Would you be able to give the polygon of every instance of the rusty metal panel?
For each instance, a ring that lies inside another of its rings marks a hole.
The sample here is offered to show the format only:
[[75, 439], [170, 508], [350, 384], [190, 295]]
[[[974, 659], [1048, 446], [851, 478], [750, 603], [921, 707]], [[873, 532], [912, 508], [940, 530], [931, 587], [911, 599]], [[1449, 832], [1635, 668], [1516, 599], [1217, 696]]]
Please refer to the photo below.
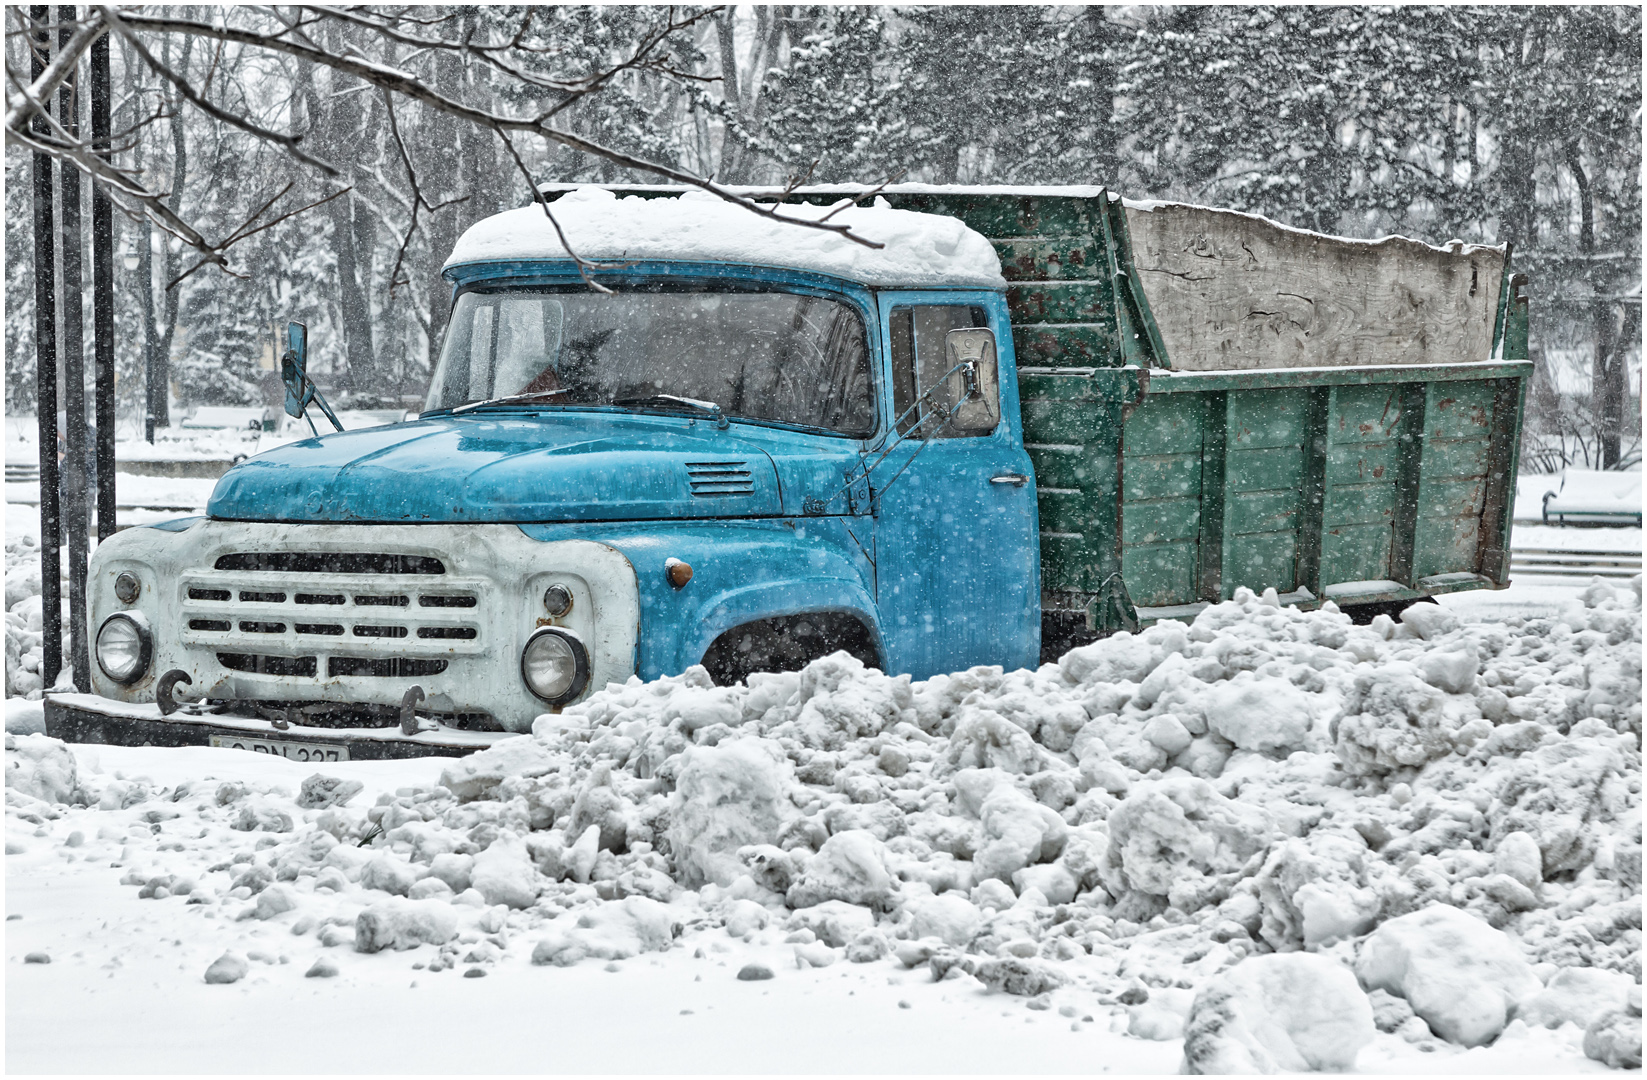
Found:
[[1014, 323], [1085, 323], [1102, 322], [1112, 309], [1109, 291], [1095, 282], [1020, 282], [1007, 288], [1008, 307]]
[[1430, 439], [1481, 438], [1489, 434], [1496, 387], [1486, 379], [1433, 387], [1426, 410], [1426, 437]]
[[1412, 571], [1415, 578], [1480, 571], [1481, 520], [1487, 509], [1494, 429], [1494, 405], [1500, 391], [1493, 380], [1428, 385], [1425, 409], [1422, 474], [1418, 500]]
[[1042, 585], [1047, 595], [1062, 596], [1071, 610], [1086, 610], [1090, 597], [1118, 587], [1120, 451], [1124, 407], [1139, 396], [1137, 373], [1104, 368], [1091, 374], [1020, 373], [1019, 385], [1026, 446], [1036, 474], [1041, 526]]
[[1069, 368], [1119, 367], [1122, 362], [1112, 313], [1105, 311], [1094, 322], [1074, 324], [1022, 324], [1013, 326], [1012, 336], [1019, 367]]
[[995, 239], [993, 243], [1001, 262], [1003, 276], [1010, 282], [1031, 281], [1094, 281], [1106, 279], [1107, 273], [1103, 252], [1093, 250], [1093, 236], [1051, 237], [1016, 237]]
[[1452, 517], [1427, 517], [1423, 519], [1424, 526], [1415, 538], [1413, 572], [1414, 580], [1444, 574], [1475, 572], [1476, 555], [1479, 545], [1480, 516], [1478, 511]]
[[1134, 603], [1143, 606], [1168, 606], [1192, 602], [1196, 599], [1197, 544], [1192, 540], [1170, 543], [1128, 546], [1123, 549], [1122, 574]]
[[1517, 457], [1525, 380], [1499, 379], [1494, 381], [1495, 389], [1492, 430], [1488, 454], [1487, 481], [1477, 562], [1478, 572], [1501, 584], [1508, 582], [1510, 538]]
[[956, 217], [984, 236], [993, 239], [1012, 237], [1060, 237], [1090, 235], [1098, 199], [1095, 195], [1019, 193], [1004, 190], [996, 192], [919, 192], [901, 191], [895, 187], [885, 191], [883, 197], [895, 208]]

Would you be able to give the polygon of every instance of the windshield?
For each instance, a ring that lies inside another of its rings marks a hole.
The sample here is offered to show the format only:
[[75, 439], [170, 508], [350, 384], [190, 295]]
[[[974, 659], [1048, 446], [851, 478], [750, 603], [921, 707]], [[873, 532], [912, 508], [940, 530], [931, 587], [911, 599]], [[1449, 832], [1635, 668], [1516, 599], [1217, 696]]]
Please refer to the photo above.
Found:
[[860, 316], [849, 304], [818, 296], [787, 293], [635, 288], [604, 295], [581, 287], [469, 290], [458, 296], [426, 404], [429, 411], [518, 395], [551, 405], [636, 405], [672, 409], [671, 397], [718, 405], [726, 415], [823, 429], [858, 436], [869, 436], [874, 428], [866, 333]]

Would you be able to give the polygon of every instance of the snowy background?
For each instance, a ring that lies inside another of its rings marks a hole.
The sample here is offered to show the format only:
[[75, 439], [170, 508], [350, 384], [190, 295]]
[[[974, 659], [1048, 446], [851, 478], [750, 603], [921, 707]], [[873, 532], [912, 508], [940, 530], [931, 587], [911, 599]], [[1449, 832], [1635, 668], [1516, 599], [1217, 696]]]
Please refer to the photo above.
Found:
[[[367, 56], [448, 97], [511, 116], [555, 108], [555, 123], [616, 150], [727, 183], [783, 186], [787, 181], [1102, 184], [1129, 197], [1172, 199], [1252, 211], [1293, 226], [1366, 239], [1396, 233], [1432, 242], [1510, 243], [1531, 304], [1531, 353], [1537, 367], [1524, 443], [1530, 468], [1601, 467], [1611, 430], [1622, 462], [1640, 461], [1641, 17], [1631, 6], [1015, 6], [859, 7], [745, 5], [722, 8], [564, 5], [534, 9], [434, 6], [394, 30], [422, 40], [520, 41], [498, 68], [482, 55], [410, 46], [377, 29], [314, 14], [320, 47]], [[199, 254], [118, 212], [114, 220], [118, 390], [122, 424], [137, 432], [143, 415], [144, 293], [152, 300], [156, 357], [168, 370], [157, 409], [163, 423], [201, 405], [279, 406], [279, 337], [288, 318], [308, 323], [316, 373], [334, 404], [404, 408], [420, 403], [447, 316], [439, 267], [469, 224], [527, 203], [531, 190], [515, 154], [535, 183], [658, 183], [657, 176], [551, 140], [518, 136], [508, 149], [493, 134], [402, 96], [385, 97], [360, 79], [257, 46], [157, 33], [141, 38], [159, 61], [227, 113], [269, 131], [302, 133], [302, 147], [339, 170], [327, 177], [232, 123], [193, 108], [120, 37], [111, 48], [118, 165], [214, 241], [263, 225], [226, 250], [239, 279], [207, 268], [168, 288]], [[29, 156], [9, 143], [6, 158], [6, 413], [33, 409], [34, 335]], [[222, 10], [230, 24], [265, 34], [279, 26], [258, 7]], [[26, 71], [23, 34], [8, 34], [8, 61]], [[278, 216], [340, 191], [343, 195], [277, 223]], [[1606, 420], [1606, 388], [1618, 394], [1617, 420]], [[598, 75], [598, 93], [575, 89]]]
[[[1452, 596], [1361, 628], [1330, 608], [1306, 615], [1246, 593], [1195, 618], [1086, 646], [1035, 672], [978, 668], [911, 684], [836, 658], [725, 690], [701, 674], [615, 687], [474, 758], [307, 766], [233, 750], [66, 746], [42, 735], [33, 268], [28, 157], [9, 146], [6, 161], [6, 1064], [9, 1071], [503, 1071], [1046, 1072], [1297, 1071], [1540, 1073], [1640, 1067], [1641, 529], [1559, 529], [1530, 523], [1562, 467], [1640, 466], [1640, 11], [1626, 7], [564, 8], [422, 8], [401, 33], [518, 41], [508, 70], [449, 45], [410, 50], [379, 27], [321, 21], [312, 37], [490, 110], [533, 114], [552, 104], [568, 128], [623, 151], [726, 182], [1102, 183], [1129, 196], [1227, 205], [1323, 232], [1515, 244], [1515, 267], [1530, 274], [1533, 362], [1510, 589]], [[222, 469], [297, 432], [247, 430], [278, 398], [277, 333], [289, 317], [308, 321], [320, 380], [352, 428], [418, 407], [446, 316], [437, 270], [464, 227], [525, 202], [532, 182], [637, 182], [655, 177], [545, 138], [506, 148], [487, 132], [323, 66], [199, 35], [147, 35], [162, 64], [240, 119], [287, 133], [341, 168], [327, 178], [235, 124], [192, 108], [125, 37], [113, 47], [116, 166], [214, 239], [267, 223], [227, 250], [242, 279], [207, 270], [166, 288], [198, 254], [115, 215], [119, 526], [199, 513]], [[146, 302], [162, 377], [156, 442], [141, 442]], [[8, 64], [26, 69], [23, 34], [7, 34]], [[259, 8], [223, 16], [274, 33]]]

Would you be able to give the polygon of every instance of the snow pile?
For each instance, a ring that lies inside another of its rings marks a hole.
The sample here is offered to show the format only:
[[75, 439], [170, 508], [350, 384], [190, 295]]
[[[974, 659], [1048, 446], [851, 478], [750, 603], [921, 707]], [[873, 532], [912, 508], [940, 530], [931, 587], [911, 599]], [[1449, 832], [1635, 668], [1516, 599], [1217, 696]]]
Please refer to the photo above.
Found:
[[[581, 258], [604, 260], [680, 260], [797, 268], [882, 286], [1004, 288], [997, 254], [989, 241], [954, 218], [892, 209], [882, 200], [869, 206], [784, 204], [779, 212], [785, 217], [849, 226], [852, 234], [882, 246], [868, 247], [837, 232], [783, 222], [698, 190], [661, 198], [622, 197], [600, 187], [585, 185], [556, 199], [548, 205], [572, 250]], [[491, 216], [470, 227], [458, 241], [445, 267], [504, 260], [567, 260], [567, 250], [541, 206], [531, 205]]]
[[1468, 1046], [1482, 1045], [1497, 1038], [1520, 1003], [1538, 993], [1541, 985], [1528, 964], [1518, 954], [1508, 936], [1457, 908], [1439, 904], [1389, 921], [1378, 928], [1365, 942], [1356, 965], [1356, 974], [1369, 989], [1381, 989], [1406, 1000], [1413, 1011], [1444, 1039]]
[[1191, 1074], [1322, 1071], [1346, 1071], [1353, 1068], [1358, 1052], [1372, 1040], [1375, 1028], [1372, 1008], [1353, 975], [1340, 964], [1321, 956], [1299, 953], [1249, 957], [1206, 983], [1192, 1005], [1185, 1041], [1183, 1072]]
[[[43, 658], [43, 623], [41, 565], [37, 539], [31, 535], [23, 534], [7, 538], [5, 546], [5, 697], [19, 696], [38, 701], [45, 686], [40, 671]], [[65, 658], [70, 654], [66, 628], [62, 647]], [[63, 596], [67, 595], [66, 563], [64, 568]]]
[[731, 937], [784, 950], [767, 971], [884, 962], [1074, 1010], [1111, 1007], [1140, 1038], [1182, 1039], [1188, 1068], [1348, 1069], [1366, 1040], [1471, 1046], [1554, 1023], [1589, 1032], [1599, 1060], [1630, 1061], [1629, 1009], [1640, 1002], [1641, 579], [1624, 589], [1596, 582], [1559, 616], [1466, 626], [1427, 604], [1359, 628], [1330, 605], [1306, 614], [1244, 591], [1196, 617], [1085, 646], [1034, 672], [982, 667], [912, 683], [836, 654], [795, 673], [752, 676], [747, 687], [715, 688], [701, 667], [656, 682], [617, 684], [487, 751], [449, 763], [438, 785], [404, 788], [357, 807], [350, 785], [320, 775], [294, 792], [239, 783], [156, 785], [57, 770], [47, 743], [8, 739], [8, 816], [14, 825], [83, 813], [105, 856], [118, 849], [130, 884], [151, 895], [360, 953], [418, 949], [429, 971], [486, 968], [513, 952], [550, 966], [629, 957]]
[[5, 736], [7, 792], [50, 803], [68, 803], [78, 794], [77, 767], [74, 757], [62, 742], [37, 733], [18, 735], [8, 732]]

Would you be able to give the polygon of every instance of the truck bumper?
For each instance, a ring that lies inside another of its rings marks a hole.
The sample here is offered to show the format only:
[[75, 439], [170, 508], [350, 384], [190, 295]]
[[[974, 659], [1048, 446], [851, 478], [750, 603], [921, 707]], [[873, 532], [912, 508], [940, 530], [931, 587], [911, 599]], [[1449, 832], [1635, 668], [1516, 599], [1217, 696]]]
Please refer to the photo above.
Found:
[[[534, 541], [515, 525], [263, 523], [202, 520], [178, 531], [130, 529], [99, 545], [88, 581], [91, 639], [114, 612], [142, 614], [151, 628], [153, 656], [147, 671], [129, 684], [116, 683], [93, 662], [89, 689], [105, 700], [138, 704], [154, 702], [159, 680], [172, 669], [186, 673], [189, 701], [253, 702], [397, 708], [414, 685], [423, 692], [423, 709], [450, 719], [481, 714], [492, 722], [469, 725], [523, 732], [550, 706], [530, 692], [520, 675], [521, 650], [538, 627], [553, 624], [577, 636], [588, 651], [588, 694], [634, 673], [640, 609], [635, 569], [618, 550], [591, 540]], [[566, 616], [548, 617], [543, 596], [554, 584], [567, 588], [574, 601]], [[136, 601], [122, 602], [113, 589], [122, 572], [138, 581]]]
[[47, 735], [67, 742], [127, 746], [222, 746], [276, 754], [298, 762], [398, 759], [431, 756], [461, 757], [515, 736], [506, 732], [468, 731], [443, 727], [406, 736], [397, 728], [325, 728], [293, 724], [278, 730], [271, 721], [186, 706], [169, 715], [162, 715], [156, 705], [121, 703], [90, 694], [66, 693], [47, 695], [44, 706]]

